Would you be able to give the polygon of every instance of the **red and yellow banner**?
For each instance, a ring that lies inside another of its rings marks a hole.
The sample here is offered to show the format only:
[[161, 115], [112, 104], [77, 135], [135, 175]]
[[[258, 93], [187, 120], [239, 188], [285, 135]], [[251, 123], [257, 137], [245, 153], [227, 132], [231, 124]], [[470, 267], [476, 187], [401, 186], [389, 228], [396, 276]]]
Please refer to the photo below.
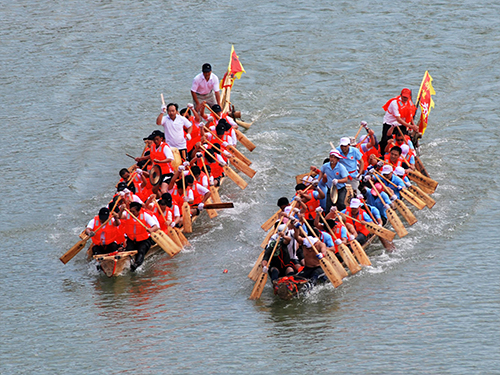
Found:
[[418, 96], [421, 113], [419, 125], [419, 132], [424, 134], [427, 127], [428, 121], [428, 117], [432, 108], [434, 107], [434, 102], [431, 96], [436, 94], [432, 86], [432, 78], [428, 72], [426, 71], [420, 87]]
[[228, 69], [223, 78], [220, 82], [220, 87], [221, 89], [225, 88], [232, 87], [235, 78], [240, 79], [242, 73], [246, 72], [243, 67], [240, 61], [238, 56], [235, 52], [233, 44], [231, 50], [230, 60], [229, 62]]

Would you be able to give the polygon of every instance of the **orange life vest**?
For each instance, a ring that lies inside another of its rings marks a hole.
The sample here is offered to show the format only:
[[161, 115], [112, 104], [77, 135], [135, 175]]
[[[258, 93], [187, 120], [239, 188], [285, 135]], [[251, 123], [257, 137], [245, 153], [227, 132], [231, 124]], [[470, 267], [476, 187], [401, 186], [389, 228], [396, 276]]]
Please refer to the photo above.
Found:
[[314, 192], [312, 191], [308, 191], [305, 193], [311, 197], [311, 199], [306, 202], [304, 202], [307, 207], [307, 211], [305, 212], [305, 216], [306, 220], [314, 220], [317, 214], [316, 209], [320, 205], [320, 201], [314, 197]]
[[[149, 238], [150, 236], [149, 232], [144, 228], [144, 226], [139, 223], [133, 218], [131, 217], [129, 213], [125, 213], [126, 217], [124, 220], [124, 232], [129, 239], [136, 241], [143, 241]], [[145, 220], [144, 214], [141, 209], [138, 219], [139, 221], [148, 227], [148, 225]]]
[[[187, 146], [187, 150], [190, 151], [196, 144], [196, 143], [201, 141], [201, 133], [200, 126], [203, 126], [203, 124], [197, 124], [195, 120], [194, 116], [190, 116], [189, 120], [192, 124], [191, 131], [191, 139], [188, 141], [186, 141]], [[187, 134], [186, 130], [185, 132], [185, 136]]]
[[[165, 147], [169, 147], [167, 143], [163, 142], [162, 142], [158, 148], [156, 146], [153, 142], [150, 152], [151, 160], [156, 160], [154, 159], [160, 160], [162, 161], [167, 159], [167, 158], [164, 153], [164, 151]], [[171, 163], [154, 163], [160, 166], [162, 175], [165, 174], [172, 173], [173, 171], [171, 167]]]
[[164, 231], [168, 230], [167, 220], [168, 221], [173, 221], [173, 211], [172, 209], [168, 207], [163, 211], [164, 217], [163, 216], [157, 206], [155, 205], [152, 211], [153, 215], [155, 215], [157, 219], [160, 224], [160, 228]]
[[393, 166], [393, 168], [395, 168], [402, 165], [404, 161], [404, 159], [400, 156], [397, 161], [396, 164], [393, 164], [390, 160], [390, 155], [389, 153], [384, 156], [384, 161], [389, 164]]
[[407, 122], [410, 122], [413, 118], [415, 111], [416, 107], [413, 104], [412, 100], [409, 98], [407, 102], [403, 103], [401, 99], [401, 95], [391, 99], [382, 107], [385, 111], [387, 111], [392, 101], [396, 100], [398, 108], [400, 115], [401, 118]]
[[[349, 218], [344, 219], [354, 226], [356, 231], [363, 234], [368, 237], [369, 233], [369, 232], [367, 228], [362, 224]], [[367, 213], [362, 209], [360, 207], [356, 217], [353, 216], [351, 212], [351, 208], [347, 206], [346, 211], [346, 215], [350, 216], [358, 220], [363, 220], [364, 222], [364, 213]]]
[[[113, 219], [111, 219], [108, 223], [101, 228], [93, 237], [91, 237], [92, 242], [96, 245], [108, 245], [117, 240], [116, 239], [118, 234], [118, 230], [116, 226], [112, 223]], [[98, 228], [101, 223], [97, 214], [94, 218], [94, 225], [92, 229], [93, 231]]]

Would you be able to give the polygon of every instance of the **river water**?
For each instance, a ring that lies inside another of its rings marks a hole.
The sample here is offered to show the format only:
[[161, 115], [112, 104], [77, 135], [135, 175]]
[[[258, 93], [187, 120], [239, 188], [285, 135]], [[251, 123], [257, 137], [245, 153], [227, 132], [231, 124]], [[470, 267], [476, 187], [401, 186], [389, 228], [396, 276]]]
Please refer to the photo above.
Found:
[[[0, 374], [130, 373], [139, 374], [268, 374], [275, 373], [362, 374], [500, 374], [500, 343], [499, 171], [500, 5], [492, 0], [447, 2], [410, 1], [393, 3], [361, 0], [353, 2], [181, 1], [36, 1], [0, 2], [0, 84], [1, 156], [4, 181], [0, 214], [2, 264], [0, 298]], [[417, 92], [425, 70], [433, 76], [436, 102], [421, 147], [422, 159], [432, 177], [440, 183], [435, 195], [436, 207], [416, 212], [418, 220], [404, 239], [396, 239], [397, 252], [386, 254], [378, 243], [371, 248], [372, 266], [345, 280], [341, 287], [323, 286], [304, 297], [288, 302], [276, 300], [268, 284], [259, 302], [247, 300], [254, 283], [246, 277], [258, 255], [264, 233], [259, 227], [275, 210], [278, 197], [293, 194], [294, 176], [320, 163], [341, 136], [354, 136], [362, 119], [380, 133], [383, 113], [381, 106], [406, 86]], [[244, 150], [257, 174], [244, 191], [228, 180], [221, 190], [223, 199], [236, 204], [211, 222], [206, 216], [197, 222], [191, 240], [193, 247], [172, 259], [161, 253], [134, 273], [108, 280], [85, 261], [83, 252], [65, 266], [57, 259], [78, 240], [77, 234], [112, 194], [120, 169], [131, 164], [125, 153], [139, 154], [142, 138], [152, 131], [160, 108], [160, 94], [184, 106], [190, 100], [190, 83], [206, 61], [221, 78], [233, 43], [247, 72], [235, 84], [231, 99], [242, 112], [244, 121], [256, 121], [245, 133], [258, 147], [251, 153]]]

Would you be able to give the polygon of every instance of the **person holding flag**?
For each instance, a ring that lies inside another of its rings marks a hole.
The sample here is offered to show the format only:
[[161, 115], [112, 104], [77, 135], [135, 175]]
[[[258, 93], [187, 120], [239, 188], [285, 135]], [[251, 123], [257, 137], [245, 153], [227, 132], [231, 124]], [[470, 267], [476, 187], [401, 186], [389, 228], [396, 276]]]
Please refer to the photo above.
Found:
[[413, 118], [416, 108], [411, 99], [411, 89], [405, 88], [401, 91], [401, 95], [391, 99], [382, 107], [386, 112], [383, 119], [383, 127], [381, 140], [379, 144], [380, 146], [380, 150], [385, 150], [389, 137], [387, 132], [397, 126], [403, 125], [402, 130], [403, 134], [408, 134], [407, 128], [417, 132], [418, 128], [414, 123]]

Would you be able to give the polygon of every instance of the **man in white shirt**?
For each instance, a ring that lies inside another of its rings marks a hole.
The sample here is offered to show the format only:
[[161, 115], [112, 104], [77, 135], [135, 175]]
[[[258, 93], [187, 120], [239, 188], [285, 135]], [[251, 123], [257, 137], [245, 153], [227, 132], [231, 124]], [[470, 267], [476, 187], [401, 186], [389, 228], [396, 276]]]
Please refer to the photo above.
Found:
[[[166, 107], [162, 106], [162, 113], [158, 116], [156, 124], [164, 127], [164, 134], [165, 140], [169, 147], [174, 147], [178, 149], [183, 159], [187, 161], [187, 146], [186, 139], [191, 140], [192, 123], [183, 116], [178, 113], [178, 105], [174, 103], [169, 103]], [[186, 138], [184, 135], [184, 129], [186, 129]], [[167, 116], [163, 116], [166, 110]]]
[[202, 116], [204, 112], [203, 100], [205, 101], [211, 106], [216, 104], [221, 105], [220, 101], [219, 80], [217, 76], [212, 73], [212, 69], [210, 64], [206, 63], [202, 65], [202, 73], [198, 74], [193, 80], [191, 90], [191, 94], [195, 103], [196, 109]]

